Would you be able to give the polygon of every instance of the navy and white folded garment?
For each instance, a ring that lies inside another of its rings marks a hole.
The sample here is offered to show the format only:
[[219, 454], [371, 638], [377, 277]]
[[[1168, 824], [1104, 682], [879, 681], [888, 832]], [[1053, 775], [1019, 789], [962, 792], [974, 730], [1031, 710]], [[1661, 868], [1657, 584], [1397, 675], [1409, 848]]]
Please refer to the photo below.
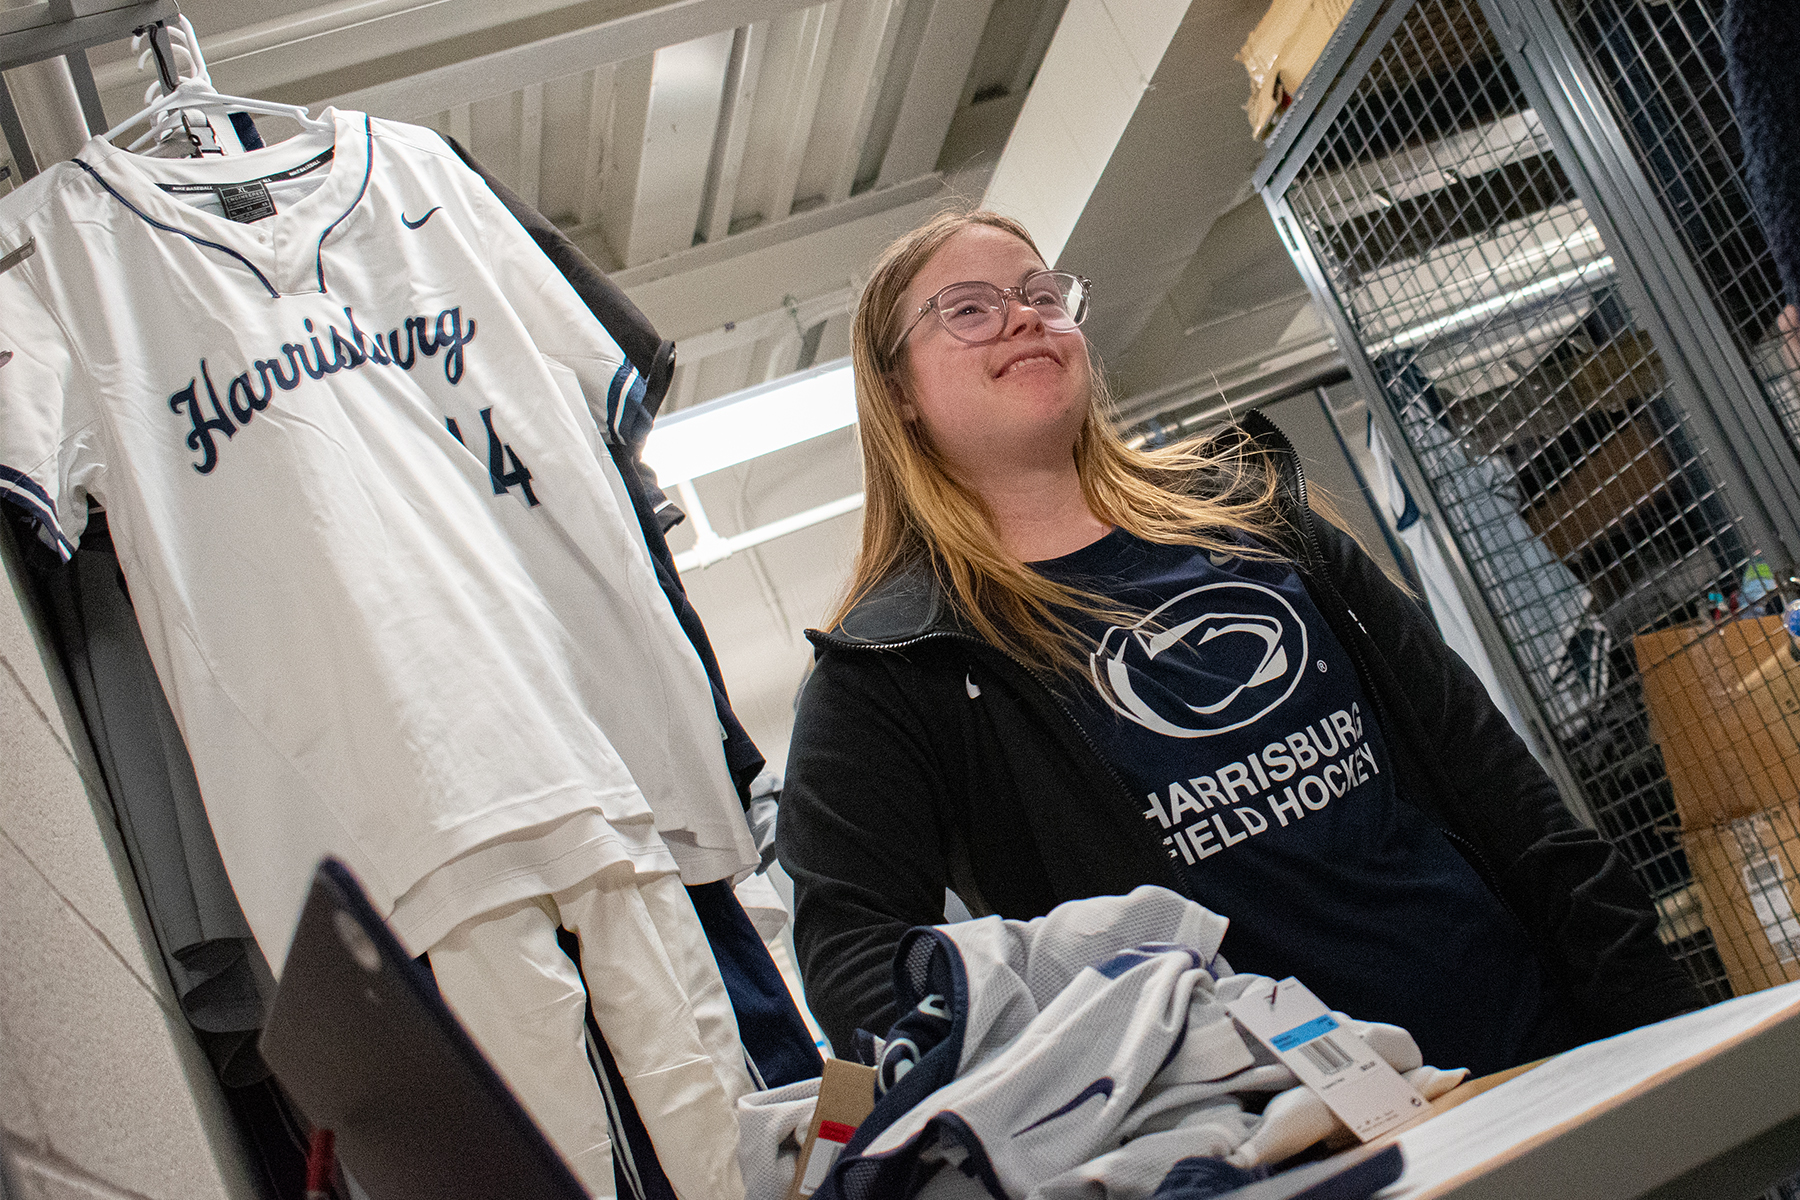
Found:
[[[1217, 953], [1227, 920], [1165, 889], [1144, 886], [1127, 896], [1071, 901], [1029, 923], [992, 918], [908, 932], [896, 953], [895, 996], [904, 1014], [889, 1033], [879, 1066], [883, 1094], [842, 1154], [817, 1200], [949, 1200], [962, 1197], [1135, 1200], [1149, 1196], [1177, 1162], [1201, 1154], [1249, 1169], [1290, 1156], [1336, 1126], [1317, 1098], [1265, 1105], [1270, 1096], [1297, 1087], [1293, 1072], [1237, 1028], [1224, 1006], [1264, 979], [1230, 972]], [[1419, 1051], [1406, 1031], [1339, 1018], [1402, 1072], [1421, 1067]], [[1459, 1073], [1432, 1073], [1424, 1082], [1441, 1091], [1462, 1077]]]
[[738, 1100], [737, 1109], [740, 1135], [738, 1161], [745, 1185], [745, 1200], [781, 1200], [789, 1193], [799, 1166], [801, 1143], [815, 1111], [822, 1079], [817, 1076], [772, 1089], [755, 1092]]

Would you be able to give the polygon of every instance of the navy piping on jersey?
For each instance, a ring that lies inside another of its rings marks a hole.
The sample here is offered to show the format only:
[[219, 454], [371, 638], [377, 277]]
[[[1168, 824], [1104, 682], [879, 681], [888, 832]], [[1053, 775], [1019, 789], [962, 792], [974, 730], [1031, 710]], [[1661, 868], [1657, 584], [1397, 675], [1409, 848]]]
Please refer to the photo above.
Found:
[[16, 469], [0, 465], [0, 495], [21, 507], [56, 539], [58, 552], [65, 562], [72, 556], [75, 547], [62, 532], [53, 502], [45, 491], [31, 478]]
[[158, 221], [134, 205], [114, 188], [89, 164], [77, 157], [71, 160], [78, 166], [85, 170], [110, 194], [129, 210], [154, 227], [186, 238], [199, 245], [215, 249], [236, 259], [252, 272], [264, 286], [272, 298], [280, 298], [281, 294], [255, 265], [241, 254], [223, 245]]
[[[641, 432], [637, 427], [639, 422], [632, 420], [636, 413], [643, 411], [643, 400], [647, 390], [647, 381], [628, 360], [619, 367], [609, 385], [607, 405], [607, 421], [613, 444], [634, 445], [634, 435]], [[643, 423], [647, 428], [648, 418]]]
[[341, 215], [328, 226], [320, 235], [317, 248], [317, 276], [321, 294], [327, 291], [323, 275], [322, 253], [324, 241], [350, 214], [360, 202], [366, 192], [372, 169], [373, 151], [371, 118], [365, 113], [364, 125], [366, 142], [365, 155], [365, 171], [357, 194]]

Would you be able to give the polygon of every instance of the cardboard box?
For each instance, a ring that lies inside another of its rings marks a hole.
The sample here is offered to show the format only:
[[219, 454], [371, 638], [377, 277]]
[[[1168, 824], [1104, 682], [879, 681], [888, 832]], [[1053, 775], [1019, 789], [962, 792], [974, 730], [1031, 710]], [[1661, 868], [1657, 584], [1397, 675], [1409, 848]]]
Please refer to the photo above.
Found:
[[1665, 386], [1667, 377], [1653, 344], [1645, 334], [1627, 331], [1619, 334], [1583, 358], [1568, 379], [1570, 395], [1582, 411], [1599, 409], [1616, 412], [1634, 407], [1635, 402]]
[[1563, 562], [1574, 562], [1603, 534], [1636, 508], [1648, 509], [1656, 494], [1666, 487], [1675, 470], [1667, 454], [1646, 432], [1640, 418], [1615, 430], [1562, 479], [1521, 514], [1528, 525]]
[[1789, 651], [1789, 638], [1778, 616], [1728, 621], [1716, 628], [1696, 625], [1639, 635], [1634, 642], [1652, 734], [1661, 751], [1682, 825], [1682, 840], [1706, 921], [1735, 992], [1741, 994], [1800, 977], [1800, 794], [1800, 665]]
[[1683, 843], [1715, 944], [1734, 991], [1739, 995], [1800, 978], [1800, 870], [1800, 798], [1772, 810], [1697, 829], [1684, 828]]
[[837, 1059], [826, 1059], [817, 1104], [802, 1145], [796, 1176], [786, 1200], [803, 1200], [820, 1186], [842, 1147], [874, 1106], [875, 1069]]
[[1716, 628], [1694, 625], [1640, 635], [1633, 641], [1653, 738], [1659, 746], [1685, 832], [1696, 831], [1783, 806], [1800, 798], [1800, 667], [1789, 651], [1789, 638], [1778, 616], [1729, 621]]
[[1251, 97], [1245, 107], [1254, 137], [1260, 140], [1268, 135], [1280, 114], [1286, 109], [1350, 7], [1350, 0], [1275, 0], [1235, 58], [1245, 66], [1251, 82]]

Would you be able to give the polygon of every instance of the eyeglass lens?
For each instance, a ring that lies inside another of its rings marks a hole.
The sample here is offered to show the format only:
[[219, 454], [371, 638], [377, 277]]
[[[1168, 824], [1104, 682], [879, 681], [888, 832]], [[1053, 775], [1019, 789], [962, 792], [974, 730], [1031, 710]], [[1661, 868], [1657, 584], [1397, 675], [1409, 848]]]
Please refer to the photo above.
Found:
[[[1006, 316], [1004, 291], [991, 283], [973, 281], [951, 285], [939, 293], [935, 307], [947, 330], [960, 340], [976, 343], [994, 340], [1003, 333]], [[1064, 332], [1075, 329], [1086, 315], [1086, 288], [1078, 276], [1066, 272], [1049, 271], [1033, 274], [1021, 284], [1024, 301], [1032, 307], [1051, 331]]]

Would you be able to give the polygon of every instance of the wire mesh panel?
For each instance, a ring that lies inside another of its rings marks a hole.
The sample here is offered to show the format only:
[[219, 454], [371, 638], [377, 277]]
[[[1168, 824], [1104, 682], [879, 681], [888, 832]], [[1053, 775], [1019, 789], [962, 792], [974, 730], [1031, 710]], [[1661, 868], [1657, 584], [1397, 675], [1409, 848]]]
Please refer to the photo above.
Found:
[[1721, 29], [1727, 0], [1554, 0], [1620, 129], [1720, 313], [1736, 348], [1747, 359], [1791, 442], [1800, 448], [1800, 392], [1780, 355], [1776, 321], [1782, 305], [1780, 281], [1763, 230], [1749, 198], [1740, 128], [1732, 108]]
[[[1783, 889], [1794, 881], [1790, 825], [1763, 800], [1799, 792], [1800, 672], [1776, 617], [1756, 614], [1778, 601], [1675, 395], [1662, 354], [1619, 290], [1619, 269], [1473, 0], [1419, 0], [1352, 90], [1280, 199], [1309, 242], [1529, 687], [1544, 724], [1605, 833], [1623, 847], [1663, 911], [1662, 936], [1712, 999], [1799, 975], [1800, 932]], [[1690, 766], [1724, 763], [1722, 749], [1755, 743], [1758, 781], [1697, 778]]]

